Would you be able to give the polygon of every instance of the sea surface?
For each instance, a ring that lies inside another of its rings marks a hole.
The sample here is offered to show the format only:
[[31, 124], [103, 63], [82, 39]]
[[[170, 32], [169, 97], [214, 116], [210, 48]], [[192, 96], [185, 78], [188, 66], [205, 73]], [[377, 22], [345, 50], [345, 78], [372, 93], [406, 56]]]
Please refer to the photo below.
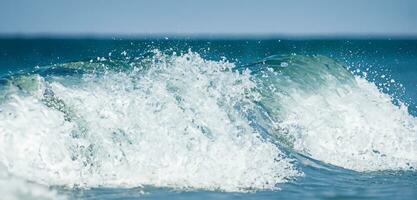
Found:
[[4, 199], [260, 199], [417, 199], [417, 40], [395, 39], [344, 39], [214, 38], [157, 37], [138, 39], [103, 38], [99, 39], [18, 39], [8, 38], [0, 39], [0, 197]]

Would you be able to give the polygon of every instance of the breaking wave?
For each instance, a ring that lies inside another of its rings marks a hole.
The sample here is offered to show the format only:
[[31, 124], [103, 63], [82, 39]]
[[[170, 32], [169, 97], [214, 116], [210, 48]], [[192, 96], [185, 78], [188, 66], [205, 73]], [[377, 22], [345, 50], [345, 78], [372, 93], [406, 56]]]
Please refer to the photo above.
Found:
[[258, 74], [259, 85], [261, 89], [263, 98], [261, 102], [267, 109], [271, 118], [271, 133], [285, 140], [287, 145], [299, 152], [321, 161], [349, 169], [360, 171], [393, 170], [408, 170], [417, 168], [417, 119], [409, 114], [404, 104], [394, 105], [393, 100], [390, 96], [381, 92], [375, 85], [360, 77], [352, 76], [345, 66], [329, 58], [322, 56], [306, 56], [293, 55], [270, 57], [260, 64], [268, 69]]
[[[10, 79], [0, 114], [0, 148], [1, 161], [11, 173], [46, 185], [95, 186], [120, 186], [131, 187], [141, 185], [152, 185], [162, 187], [189, 188], [199, 188], [212, 190], [237, 191], [251, 189], [273, 189], [277, 183], [281, 183], [301, 174], [290, 161], [273, 143], [266, 141], [252, 125], [246, 116], [254, 106], [253, 98], [257, 95], [253, 91], [256, 86], [250, 79], [249, 72], [240, 73], [233, 70], [234, 65], [225, 61], [208, 61], [193, 53], [167, 56], [158, 52], [153, 57], [134, 63], [127, 71], [110, 69], [110, 64], [103, 63], [69, 63], [54, 67], [61, 75], [50, 71], [42, 76], [36, 73]], [[85, 70], [82, 75], [72, 70]]]
[[42, 184], [87, 187], [105, 186], [130, 187], [149, 185], [160, 187], [191, 188], [210, 190], [233, 191], [275, 189], [279, 183], [290, 181], [303, 174], [288, 151], [303, 154], [311, 158], [345, 168], [360, 171], [391, 170], [405, 170], [417, 168], [417, 119], [409, 114], [404, 105], [394, 105], [390, 96], [380, 92], [376, 86], [362, 78], [353, 76], [342, 64], [323, 56], [302, 56], [296, 55], [274, 56], [244, 67], [237, 67], [226, 60], [216, 61], [207, 60], [192, 52], [180, 55], [167, 55], [155, 50], [151, 56], [127, 61], [100, 59], [84, 62], [72, 62], [41, 68], [34, 72], [6, 77], [2, 81], [0, 101], [0, 161], [11, 174]]

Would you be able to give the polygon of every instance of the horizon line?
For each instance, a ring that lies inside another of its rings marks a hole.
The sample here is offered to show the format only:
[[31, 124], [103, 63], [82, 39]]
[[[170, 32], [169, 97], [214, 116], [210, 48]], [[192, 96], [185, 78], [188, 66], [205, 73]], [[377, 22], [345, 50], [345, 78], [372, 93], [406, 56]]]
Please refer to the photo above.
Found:
[[301, 39], [417, 39], [417, 33], [413, 34], [397, 34], [375, 33], [305, 33], [307, 34], [299, 33], [176, 33], [174, 32], [170, 33], [165, 33], [0, 33], [0, 39], [296, 39], [294, 40]]

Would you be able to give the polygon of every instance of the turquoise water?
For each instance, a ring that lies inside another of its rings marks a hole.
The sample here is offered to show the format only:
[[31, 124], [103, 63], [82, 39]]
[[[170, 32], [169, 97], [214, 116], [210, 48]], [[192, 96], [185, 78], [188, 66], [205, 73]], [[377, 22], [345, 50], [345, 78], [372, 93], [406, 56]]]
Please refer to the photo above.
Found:
[[219, 39], [154, 38], [137, 40], [115, 39], [0, 39], [0, 194], [9, 199], [301, 199], [417, 199], [417, 192], [417, 47], [417, 40], [375, 40], [365, 39], [343, 40]]

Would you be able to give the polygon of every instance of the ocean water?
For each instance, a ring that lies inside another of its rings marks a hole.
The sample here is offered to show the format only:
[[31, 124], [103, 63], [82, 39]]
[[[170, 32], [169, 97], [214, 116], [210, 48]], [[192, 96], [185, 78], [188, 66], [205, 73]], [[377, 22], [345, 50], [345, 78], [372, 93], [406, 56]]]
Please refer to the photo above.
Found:
[[147, 39], [0, 39], [0, 195], [5, 199], [417, 199], [417, 40], [365, 39], [338, 39], [292, 40], [286, 39], [151, 38]]

